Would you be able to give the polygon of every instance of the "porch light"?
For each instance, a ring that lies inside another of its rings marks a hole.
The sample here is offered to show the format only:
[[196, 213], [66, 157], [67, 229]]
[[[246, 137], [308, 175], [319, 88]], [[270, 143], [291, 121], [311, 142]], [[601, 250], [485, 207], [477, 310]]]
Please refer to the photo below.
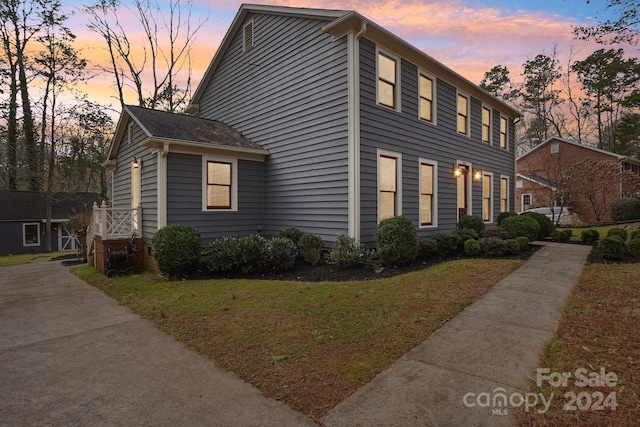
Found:
[[462, 171], [458, 164], [454, 164], [453, 167], [453, 173], [455, 177], [459, 177], [462, 175]]
[[474, 169], [473, 174], [473, 179], [476, 181], [480, 181], [482, 178], [482, 174], [483, 174], [482, 170], [478, 169]]
[[133, 167], [136, 168], [142, 168], [143, 162], [142, 158], [140, 158], [134, 157], [133, 163]]

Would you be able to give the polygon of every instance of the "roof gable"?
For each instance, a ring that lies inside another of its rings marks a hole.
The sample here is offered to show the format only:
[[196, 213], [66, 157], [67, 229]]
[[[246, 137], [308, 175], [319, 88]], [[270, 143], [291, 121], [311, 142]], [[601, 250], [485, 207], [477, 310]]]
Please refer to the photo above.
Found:
[[526, 157], [549, 144], [555, 142], [572, 145], [573, 146], [611, 156], [619, 160], [623, 160], [629, 157], [622, 155], [601, 149], [591, 146], [581, 144], [577, 142], [557, 137], [551, 137], [534, 147], [530, 150], [517, 158], [517, 161], [522, 159]]

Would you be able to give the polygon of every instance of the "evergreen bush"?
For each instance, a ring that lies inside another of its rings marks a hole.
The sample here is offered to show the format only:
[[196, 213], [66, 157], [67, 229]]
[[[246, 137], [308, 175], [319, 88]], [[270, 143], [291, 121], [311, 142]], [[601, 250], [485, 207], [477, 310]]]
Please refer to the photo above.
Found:
[[625, 221], [640, 220], [640, 199], [631, 197], [626, 197], [615, 200], [611, 203], [610, 208], [610, 214], [613, 221]]
[[294, 244], [298, 245], [298, 243], [304, 232], [296, 227], [291, 226], [283, 229], [279, 231], [276, 237], [282, 237], [287, 238], [294, 242]]
[[598, 243], [597, 250], [602, 257], [607, 260], [619, 260], [623, 258], [626, 252], [626, 246], [623, 240], [618, 236], [613, 235], [604, 238]]
[[523, 236], [528, 238], [531, 241], [538, 240], [540, 227], [538, 222], [533, 217], [529, 216], [520, 215], [513, 217], [508, 217], [503, 220], [501, 227], [507, 234], [508, 238], [515, 238]]
[[466, 255], [473, 256], [480, 254], [482, 251], [482, 247], [480, 241], [479, 241], [475, 239], [469, 239], [464, 242], [464, 252]]
[[571, 240], [572, 236], [572, 230], [570, 229], [563, 229], [558, 231], [558, 240], [560, 241], [567, 242]]
[[476, 215], [463, 215], [459, 220], [456, 226], [457, 230], [464, 229], [471, 229], [475, 231], [479, 236], [483, 233], [485, 229], [485, 225], [483, 220], [480, 216]]
[[467, 240], [472, 239], [476, 240], [479, 238], [479, 234], [473, 229], [469, 228], [464, 228], [460, 229], [457, 229], [451, 232], [458, 237], [458, 244], [457, 251], [463, 251], [464, 247], [464, 244]]
[[584, 243], [591, 244], [596, 243], [599, 239], [600, 238], [598, 230], [594, 229], [588, 229], [581, 232], [581, 241]]
[[504, 241], [504, 243], [503, 254], [508, 255], [512, 255], [518, 253], [520, 250], [520, 246], [517, 240], [518, 239], [508, 239]]
[[529, 217], [534, 219], [538, 223], [539, 227], [538, 235], [536, 240], [544, 240], [554, 231], [555, 227], [552, 221], [546, 216], [540, 213], [536, 212], [524, 212], [521, 216]]
[[483, 252], [487, 256], [497, 256], [502, 254], [504, 250], [506, 244], [504, 240], [498, 237], [486, 237], [479, 240], [481, 244]]
[[630, 237], [631, 240], [636, 239], [640, 239], [640, 229], [637, 229], [632, 231]]
[[276, 271], [283, 270], [287, 270], [293, 268], [297, 255], [297, 251], [296, 244], [288, 238], [284, 237], [275, 237], [266, 242], [266, 252], [265, 250], [266, 259], [262, 262], [269, 268]]
[[157, 231], [152, 239], [153, 251], [153, 255], [162, 273], [169, 276], [182, 277], [197, 270], [202, 248], [202, 240], [199, 230], [191, 226], [175, 224], [166, 226]]
[[338, 268], [343, 268], [354, 267], [360, 264], [361, 260], [365, 255], [365, 251], [362, 245], [354, 238], [349, 237], [343, 234], [337, 236], [335, 244], [330, 254], [330, 261], [336, 264]]
[[633, 256], [639, 259], [640, 259], [640, 237], [632, 239], [631, 239], [628, 246], [629, 250]]
[[617, 236], [621, 238], [623, 242], [626, 242], [628, 235], [628, 231], [624, 228], [619, 227], [615, 227], [610, 229], [609, 229], [607, 233], [607, 237], [616, 236]]
[[518, 243], [520, 252], [521, 251], [524, 251], [528, 249], [529, 247], [529, 239], [525, 236], [520, 236], [515, 239]]
[[511, 211], [504, 211], [506, 212], [501, 212], [498, 216], [496, 221], [498, 226], [500, 226], [505, 218], [516, 216], [518, 216], [519, 215], [515, 212]]
[[379, 224], [376, 230], [375, 236], [377, 253], [382, 264], [386, 266], [391, 266], [400, 265], [412, 262], [417, 258], [419, 250], [419, 241], [416, 228], [410, 219], [405, 216], [397, 216], [384, 219]]
[[433, 238], [428, 238], [420, 241], [420, 257], [427, 257], [438, 253], [437, 241]]
[[[494, 227], [486, 229], [482, 235], [482, 237], [498, 237], [502, 239], [506, 239], [509, 238], [508, 232], [501, 227]], [[517, 216], [519, 215], [514, 215]]]
[[319, 236], [309, 233], [303, 233], [298, 242], [298, 252], [305, 262], [311, 263], [312, 265], [316, 265], [320, 262], [322, 254], [323, 244], [323, 240]]
[[452, 232], [440, 232], [436, 234], [433, 237], [436, 242], [439, 256], [446, 256], [450, 254], [455, 253], [458, 249], [460, 238], [458, 235]]

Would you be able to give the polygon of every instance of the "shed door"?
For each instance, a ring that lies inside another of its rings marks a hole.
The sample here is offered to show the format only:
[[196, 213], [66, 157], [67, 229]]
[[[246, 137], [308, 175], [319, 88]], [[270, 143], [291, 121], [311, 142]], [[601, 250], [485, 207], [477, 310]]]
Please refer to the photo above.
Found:
[[80, 247], [79, 240], [77, 234], [66, 224], [60, 224], [59, 227], [59, 236], [58, 234], [59, 246], [58, 244], [59, 251], [71, 251], [78, 250]]

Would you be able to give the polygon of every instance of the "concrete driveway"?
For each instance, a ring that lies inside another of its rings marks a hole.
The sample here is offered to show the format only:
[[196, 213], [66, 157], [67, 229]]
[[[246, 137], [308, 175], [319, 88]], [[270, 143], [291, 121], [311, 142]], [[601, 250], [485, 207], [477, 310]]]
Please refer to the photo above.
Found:
[[315, 425], [312, 421], [282, 404], [266, 398], [255, 388], [216, 366], [213, 362], [187, 349], [170, 337], [99, 291], [78, 279], [57, 262], [41, 262], [32, 264], [0, 268], [0, 424], [10, 426], [68, 425], [205, 426], [293, 426]]

